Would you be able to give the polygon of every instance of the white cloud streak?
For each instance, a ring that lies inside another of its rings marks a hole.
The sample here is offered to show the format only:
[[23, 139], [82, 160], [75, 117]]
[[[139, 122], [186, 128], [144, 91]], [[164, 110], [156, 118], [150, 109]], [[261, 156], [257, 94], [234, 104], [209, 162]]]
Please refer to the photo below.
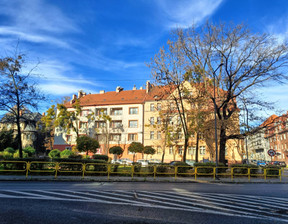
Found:
[[167, 28], [171, 28], [182, 27], [186, 28], [194, 24], [198, 24], [209, 16], [213, 14], [216, 9], [220, 6], [222, 0], [184, 0], [180, 1], [168, 0], [158, 0], [158, 4], [161, 9], [166, 20], [166, 24]]

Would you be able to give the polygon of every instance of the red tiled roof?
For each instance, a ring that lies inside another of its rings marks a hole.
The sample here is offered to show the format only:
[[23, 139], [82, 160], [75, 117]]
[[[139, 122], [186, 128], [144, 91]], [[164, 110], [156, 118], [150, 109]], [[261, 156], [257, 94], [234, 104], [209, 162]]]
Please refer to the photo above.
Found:
[[[80, 105], [83, 106], [92, 106], [111, 105], [132, 104], [139, 104], [143, 103], [146, 95], [146, 90], [125, 90], [127, 91], [122, 91], [118, 92], [114, 91], [101, 94], [91, 94], [84, 96], [80, 98]], [[72, 107], [72, 104], [68, 103], [64, 105], [67, 107]]]

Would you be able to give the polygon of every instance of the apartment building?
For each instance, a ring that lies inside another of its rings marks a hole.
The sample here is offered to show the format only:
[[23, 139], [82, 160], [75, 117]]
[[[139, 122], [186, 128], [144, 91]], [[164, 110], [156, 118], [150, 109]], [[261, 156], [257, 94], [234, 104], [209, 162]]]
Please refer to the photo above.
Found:
[[[180, 122], [175, 103], [172, 96], [176, 91], [173, 86], [154, 86], [148, 81], [146, 84], [146, 89], [139, 89], [127, 90], [117, 87], [115, 91], [109, 92], [102, 91], [98, 94], [86, 94], [82, 92], [78, 92], [78, 97], [74, 94], [71, 101], [65, 105], [69, 111], [74, 111], [73, 104], [77, 98], [81, 106], [81, 115], [78, 123], [79, 131], [79, 135], [88, 135], [99, 140], [100, 147], [97, 153], [102, 154], [106, 154], [109, 148], [115, 145], [121, 146], [124, 150], [123, 158], [133, 158], [133, 154], [128, 152], [129, 145], [134, 141], [142, 143], [145, 146], [152, 146], [156, 151], [155, 155], [148, 156], [148, 159], [152, 158], [162, 160], [163, 151], [165, 154], [164, 161], [181, 160], [183, 155], [184, 145], [184, 134], [181, 128]], [[69, 133], [59, 127], [55, 128], [54, 147], [61, 150], [69, 149], [76, 144], [76, 133], [71, 130]], [[206, 136], [204, 134], [199, 137], [199, 147], [198, 156], [199, 160], [206, 159], [212, 160], [215, 156], [215, 150], [214, 139]], [[196, 142], [196, 135], [192, 134], [189, 139], [186, 159], [195, 160]], [[227, 158], [236, 161], [241, 159], [237, 153], [234, 145], [228, 148]], [[191, 107], [190, 103], [185, 101], [185, 108]], [[136, 160], [142, 158], [142, 154], [136, 154]], [[165, 121], [169, 127], [165, 130]], [[184, 83], [189, 89], [189, 83]]]
[[269, 143], [269, 149], [274, 149], [276, 152], [276, 156], [274, 156], [273, 161], [283, 161], [287, 163], [288, 163], [288, 110], [287, 113], [280, 116], [274, 115], [271, 116], [264, 122], [267, 126], [265, 130], [265, 137]]

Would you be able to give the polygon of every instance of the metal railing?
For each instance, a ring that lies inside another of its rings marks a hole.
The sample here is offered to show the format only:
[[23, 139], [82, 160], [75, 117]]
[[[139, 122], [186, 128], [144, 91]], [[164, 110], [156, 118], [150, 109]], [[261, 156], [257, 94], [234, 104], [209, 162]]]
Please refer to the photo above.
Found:
[[209, 177], [215, 181], [216, 177], [225, 178], [229, 178], [232, 180], [236, 178], [246, 178], [250, 181], [251, 178], [262, 178], [265, 180], [268, 178], [278, 178], [281, 182], [283, 177], [288, 178], [288, 168], [266, 168], [228, 167], [218, 166], [216, 174], [216, 167], [210, 166], [200, 166], [196, 167], [188, 166], [156, 165], [151, 165], [144, 167], [137, 165], [130, 165], [132, 166], [118, 164], [102, 163], [61, 162], [52, 162], [34, 161], [30, 162], [22, 161], [0, 161], [0, 175], [9, 174], [22, 174], [26, 176], [26, 177], [35, 175], [52, 175], [56, 178], [63, 175], [65, 176], [70, 175], [77, 175], [83, 178], [90, 176], [106, 176], [108, 180], [113, 176], [124, 176], [133, 178], [136, 177], [153, 177], [154, 181], [158, 177], [174, 177], [176, 179], [180, 177], [188, 178], [187, 177], [193, 178], [196, 180], [201, 177]]

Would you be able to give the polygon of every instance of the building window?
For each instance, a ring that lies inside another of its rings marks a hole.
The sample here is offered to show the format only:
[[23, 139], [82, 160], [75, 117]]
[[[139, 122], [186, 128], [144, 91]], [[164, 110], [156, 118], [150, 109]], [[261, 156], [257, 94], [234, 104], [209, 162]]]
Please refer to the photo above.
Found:
[[132, 134], [128, 134], [128, 141], [137, 141], [138, 139], [138, 135], [134, 133]]
[[150, 111], [154, 111], [155, 110], [154, 105], [154, 103], [151, 103], [150, 106]]
[[188, 154], [191, 155], [195, 155], [196, 151], [196, 147], [189, 146], [188, 149]]
[[150, 131], [150, 139], [154, 139], [154, 131]]
[[67, 142], [71, 142], [72, 140], [72, 135], [66, 135], [66, 138]]
[[112, 108], [111, 111], [111, 115], [122, 115], [122, 108]]
[[87, 129], [88, 123], [86, 122], [80, 122], [79, 127], [81, 129]]
[[106, 122], [104, 121], [96, 121], [95, 123], [95, 127], [98, 128], [105, 128], [106, 126]]
[[89, 110], [82, 110], [81, 112], [81, 116], [88, 116], [89, 114]]
[[159, 117], [157, 117], [157, 124], [160, 125], [161, 123], [161, 118]]
[[157, 110], [160, 111], [161, 111], [161, 103], [157, 103]]
[[169, 154], [172, 155], [173, 153], [173, 146], [170, 146], [169, 149]]
[[154, 125], [155, 124], [154, 117], [150, 117], [150, 125]]
[[71, 146], [67, 146], [66, 145], [65, 150], [70, 150], [71, 152], [72, 148]]
[[120, 141], [121, 139], [121, 134], [111, 134], [110, 136], [110, 140], [113, 141]]
[[159, 130], [157, 133], [157, 139], [161, 139], [161, 132]]
[[105, 108], [97, 108], [96, 111], [96, 116], [100, 116], [105, 114], [106, 116], [107, 114], [107, 109]]
[[129, 128], [137, 128], [138, 126], [138, 121], [136, 120], [129, 120]]
[[[200, 146], [200, 155], [205, 155], [206, 154], [206, 150], [205, 146]], [[225, 149], [225, 151], [226, 151], [226, 150]]]
[[178, 154], [181, 155], [182, 155], [183, 151], [183, 147], [181, 146], [179, 146], [178, 149]]
[[116, 121], [111, 121], [110, 126], [112, 128], [118, 128], [122, 127], [122, 121], [120, 120], [114, 120]]
[[132, 114], [130, 115], [134, 114], [138, 114], [138, 107], [133, 107], [129, 108], [129, 114]]

